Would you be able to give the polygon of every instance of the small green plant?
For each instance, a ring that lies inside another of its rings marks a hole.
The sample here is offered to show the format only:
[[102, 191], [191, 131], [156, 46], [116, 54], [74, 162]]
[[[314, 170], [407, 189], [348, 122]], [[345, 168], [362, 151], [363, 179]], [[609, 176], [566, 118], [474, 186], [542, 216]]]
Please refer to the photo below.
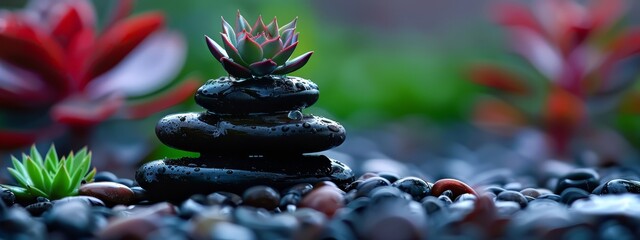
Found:
[[222, 19], [223, 32], [221, 34], [224, 48], [207, 36], [205, 38], [209, 49], [214, 57], [221, 62], [225, 70], [234, 77], [247, 78], [254, 76], [261, 76], [273, 74], [282, 75], [295, 71], [305, 65], [311, 56], [313, 52], [311, 51], [293, 59], [289, 60], [298, 43], [298, 33], [295, 33], [297, 18], [293, 20], [289, 23], [279, 28], [276, 18], [266, 26], [260, 15], [252, 28], [245, 18], [238, 12], [236, 18], [236, 26], [234, 30], [229, 23]]
[[52, 200], [70, 196], [78, 195], [78, 188], [83, 181], [88, 182], [92, 182], [96, 172], [95, 168], [89, 171], [91, 163], [91, 152], [87, 152], [86, 146], [75, 154], [72, 151], [67, 157], [58, 158], [54, 145], [51, 145], [45, 157], [42, 157], [34, 144], [30, 151], [30, 155], [22, 154], [22, 161], [19, 161], [16, 157], [12, 156], [13, 168], [8, 168], [8, 170], [20, 186], [2, 185], [12, 191], [18, 198], [25, 199], [33, 199], [37, 197], [45, 197]]

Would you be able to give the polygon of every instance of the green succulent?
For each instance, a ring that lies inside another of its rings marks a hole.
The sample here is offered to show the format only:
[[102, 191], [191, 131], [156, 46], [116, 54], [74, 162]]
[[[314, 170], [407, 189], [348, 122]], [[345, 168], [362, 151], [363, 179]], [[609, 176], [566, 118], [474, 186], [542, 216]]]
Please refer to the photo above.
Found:
[[238, 12], [236, 18], [236, 25], [235, 30], [223, 17], [222, 22], [223, 33], [221, 32], [223, 47], [205, 35], [205, 40], [210, 51], [215, 58], [222, 63], [225, 70], [234, 77], [247, 78], [254, 76], [263, 76], [272, 74], [279, 75], [283, 75], [294, 71], [300, 68], [306, 64], [312, 55], [312, 51], [305, 53], [300, 56], [290, 60], [289, 59], [298, 44], [298, 34], [296, 31], [297, 18], [280, 28], [275, 17], [267, 26], [263, 21], [261, 15], [252, 27], [242, 15]]
[[35, 146], [31, 146], [30, 155], [22, 154], [22, 162], [15, 157], [11, 156], [13, 168], [7, 168], [9, 172], [20, 186], [1, 185], [10, 190], [20, 199], [33, 199], [37, 197], [45, 197], [52, 200], [77, 195], [79, 186], [83, 181], [88, 182], [92, 182], [96, 172], [95, 168], [89, 171], [91, 163], [91, 152], [87, 152], [86, 146], [75, 154], [71, 152], [66, 157], [58, 158], [54, 145], [52, 144], [44, 159]]

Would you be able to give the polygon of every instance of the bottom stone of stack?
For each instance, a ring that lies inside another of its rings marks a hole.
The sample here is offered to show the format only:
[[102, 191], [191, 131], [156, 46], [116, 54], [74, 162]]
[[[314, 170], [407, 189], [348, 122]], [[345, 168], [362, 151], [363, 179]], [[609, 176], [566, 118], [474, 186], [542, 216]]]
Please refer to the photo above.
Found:
[[331, 181], [343, 188], [354, 180], [354, 175], [349, 167], [338, 161], [322, 155], [300, 155], [296, 156], [272, 156], [268, 157], [208, 156], [197, 158], [187, 158], [156, 160], [145, 164], [136, 171], [136, 179], [139, 185], [145, 189], [152, 199], [165, 200], [178, 200], [185, 199], [194, 194], [207, 194], [218, 191], [223, 191], [241, 194], [250, 187], [257, 185], [265, 185], [281, 190], [299, 183], [315, 183], [323, 181]]

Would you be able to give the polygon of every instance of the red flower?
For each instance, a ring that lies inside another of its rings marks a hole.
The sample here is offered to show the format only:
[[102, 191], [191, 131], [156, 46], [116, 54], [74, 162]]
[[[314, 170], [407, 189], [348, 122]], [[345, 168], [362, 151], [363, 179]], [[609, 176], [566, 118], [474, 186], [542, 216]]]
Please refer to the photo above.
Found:
[[[571, 135], [582, 125], [589, 121], [588, 117], [613, 110], [624, 92], [635, 81], [640, 65], [640, 29], [632, 29], [613, 27], [622, 16], [625, 5], [623, 0], [592, 0], [586, 6], [574, 0], [538, 0], [531, 7], [516, 3], [506, 3], [498, 5], [493, 9], [497, 22], [504, 26], [510, 36], [513, 49], [520, 56], [547, 80], [546, 97], [543, 101], [542, 108], [531, 117], [537, 120], [547, 130], [557, 151], [564, 152]], [[470, 75], [472, 81], [511, 96], [521, 96], [534, 90], [526, 81], [526, 78], [502, 66], [484, 63], [473, 67]]]
[[[28, 145], [43, 137], [50, 138], [61, 133], [65, 129], [83, 129], [94, 126], [110, 118], [120, 118], [129, 119], [142, 118], [178, 103], [191, 96], [199, 82], [195, 80], [184, 81], [178, 86], [152, 98], [143, 98], [167, 85], [180, 69], [184, 61], [186, 46], [181, 36], [164, 28], [163, 14], [155, 12], [127, 18], [132, 7], [132, 0], [121, 0], [103, 31], [97, 29], [95, 15], [92, 5], [87, 0], [48, 0], [33, 2], [25, 11], [0, 13], [0, 116], [10, 120], [0, 122], [0, 150]], [[6, 124], [15, 120], [18, 124]]]

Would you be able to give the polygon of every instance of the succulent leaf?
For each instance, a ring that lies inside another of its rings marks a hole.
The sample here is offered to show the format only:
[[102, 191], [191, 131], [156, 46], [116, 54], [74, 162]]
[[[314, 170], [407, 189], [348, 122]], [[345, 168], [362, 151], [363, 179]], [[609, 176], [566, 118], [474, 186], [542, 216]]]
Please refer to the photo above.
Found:
[[224, 33], [228, 36], [230, 36], [231, 43], [234, 45], [237, 45], [236, 34], [234, 30], [229, 23], [222, 18], [223, 32]]
[[228, 58], [232, 59], [237, 63], [244, 66], [249, 66], [243, 60], [239, 53], [237, 49], [231, 42], [226, 34], [221, 34], [222, 36], [223, 41], [228, 57]]
[[263, 51], [259, 44], [253, 39], [248, 36], [246, 36], [238, 42], [238, 44], [237, 48], [240, 55], [245, 62], [246, 63], [251, 63], [261, 61], [263, 56]]
[[280, 42], [280, 37], [276, 37], [276, 38], [271, 39], [261, 44], [261, 48], [263, 49], [263, 57], [269, 59], [273, 58], [277, 53], [283, 49], [283, 45], [281, 41]]
[[281, 38], [285, 47], [290, 45], [292, 44], [291, 39], [294, 34], [293, 34], [294, 29], [290, 29], [283, 31], [281, 34]]
[[34, 187], [40, 188], [44, 186], [44, 182], [42, 174], [40, 170], [40, 168], [37, 164], [32, 158], [28, 158], [25, 165], [30, 178], [31, 178]]
[[290, 22], [283, 26], [279, 29], [279, 33], [280, 31], [281, 33], [285, 31], [285, 30], [294, 29], [296, 28], [296, 24], [297, 24], [298, 17], [295, 18]]
[[[85, 148], [80, 149], [75, 155], [72, 151], [70, 154], [59, 159], [54, 146], [52, 145], [43, 160], [42, 157], [34, 146], [30, 151], [30, 157], [23, 153], [22, 162], [13, 156], [11, 156], [13, 168], [6, 168], [15, 179], [20, 186], [5, 186], [19, 197], [28, 200], [40, 196], [49, 198], [53, 200], [72, 195], [77, 194], [77, 190], [82, 180], [91, 181], [95, 175], [96, 169], [89, 171], [91, 163], [91, 153]], [[40, 158], [41, 162], [36, 159]]]
[[295, 31], [297, 23], [297, 17], [285, 25], [280, 28], [276, 17], [266, 26], [261, 15], [259, 16], [254, 25], [250, 26], [248, 22], [238, 11], [236, 18], [236, 25], [234, 30], [227, 21], [222, 18], [222, 44], [220, 45], [205, 35], [205, 41], [214, 58], [222, 63], [224, 69], [232, 76], [242, 78], [249, 78], [255, 76], [262, 76], [272, 74], [279, 74], [288, 73], [298, 69], [304, 65], [308, 60], [311, 54], [307, 53], [291, 61], [289, 59], [295, 50], [298, 43], [298, 35]]
[[58, 158], [57, 154], [55, 150], [55, 146], [52, 144], [49, 149], [46, 155], [45, 160], [45, 170], [46, 168], [49, 173], [55, 173], [55, 171], [58, 167]]
[[266, 59], [266, 60], [259, 62], [251, 64], [250, 67], [251, 74], [258, 76], [266, 75], [271, 73], [276, 69], [277, 65], [275, 62], [270, 59]]
[[[17, 172], [18, 173], [23, 176], [28, 176], [28, 174], [25, 167], [24, 166], [18, 159], [13, 156], [11, 156], [12, 162], [14, 167]], [[27, 184], [31, 184], [33, 183], [29, 183]]]
[[279, 33], [277, 19], [275, 16], [274, 19], [266, 26], [267, 30], [272, 38], [278, 37], [280, 36]]
[[14, 177], [19, 184], [24, 186], [31, 185], [30, 179], [27, 179], [21, 174], [16, 170], [12, 168], [8, 168], [9, 173]]
[[51, 196], [40, 189], [37, 188], [33, 186], [27, 186], [27, 191], [30, 192], [30, 195], [41, 196], [48, 198]]
[[55, 198], [53, 199], [64, 197], [65, 193], [66, 193], [67, 189], [69, 189], [70, 178], [67, 170], [65, 164], [61, 164], [53, 180], [52, 185], [52, 189], [53, 189], [57, 190], [52, 193], [52, 198]]
[[287, 47], [286, 47], [275, 55], [272, 59], [275, 62], [280, 66], [284, 65], [293, 53], [295, 49], [297, 46], [297, 42], [293, 44]]
[[97, 169], [94, 167], [86, 176], [83, 180], [86, 182], [93, 182], [94, 180], [94, 178], [97, 172]]
[[295, 71], [304, 66], [308, 61], [313, 53], [312, 51], [311, 51], [304, 54], [289, 61], [287, 61], [285, 65], [280, 67], [279, 68], [274, 70], [274, 74], [287, 74], [291, 72]]
[[236, 23], [236, 29], [242, 29], [249, 33], [252, 32], [252, 29], [250, 25], [246, 19], [241, 15], [239, 11], [237, 12]]
[[222, 58], [222, 63], [224, 68], [230, 75], [243, 78], [250, 77], [252, 76], [250, 71], [247, 68], [232, 61], [228, 58]]
[[35, 160], [35, 161], [39, 166], [43, 166], [44, 165], [42, 156], [40, 154], [37, 150], [35, 146], [36, 145], [32, 145], [30, 149], [30, 155], [33, 160]]
[[42, 190], [46, 193], [50, 194], [53, 189], [51, 189], [52, 179], [53, 181], [52, 177], [45, 168], [41, 168], [41, 173], [43, 177], [43, 183]]
[[261, 15], [260, 14], [257, 20], [252, 29], [251, 34], [255, 36], [257, 34], [261, 32], [268, 32], [266, 27], [264, 23]]
[[209, 50], [212, 54], [216, 60], [221, 61], [221, 58], [226, 57], [228, 57], [227, 52], [219, 45], [209, 37], [205, 35], [205, 39]]

